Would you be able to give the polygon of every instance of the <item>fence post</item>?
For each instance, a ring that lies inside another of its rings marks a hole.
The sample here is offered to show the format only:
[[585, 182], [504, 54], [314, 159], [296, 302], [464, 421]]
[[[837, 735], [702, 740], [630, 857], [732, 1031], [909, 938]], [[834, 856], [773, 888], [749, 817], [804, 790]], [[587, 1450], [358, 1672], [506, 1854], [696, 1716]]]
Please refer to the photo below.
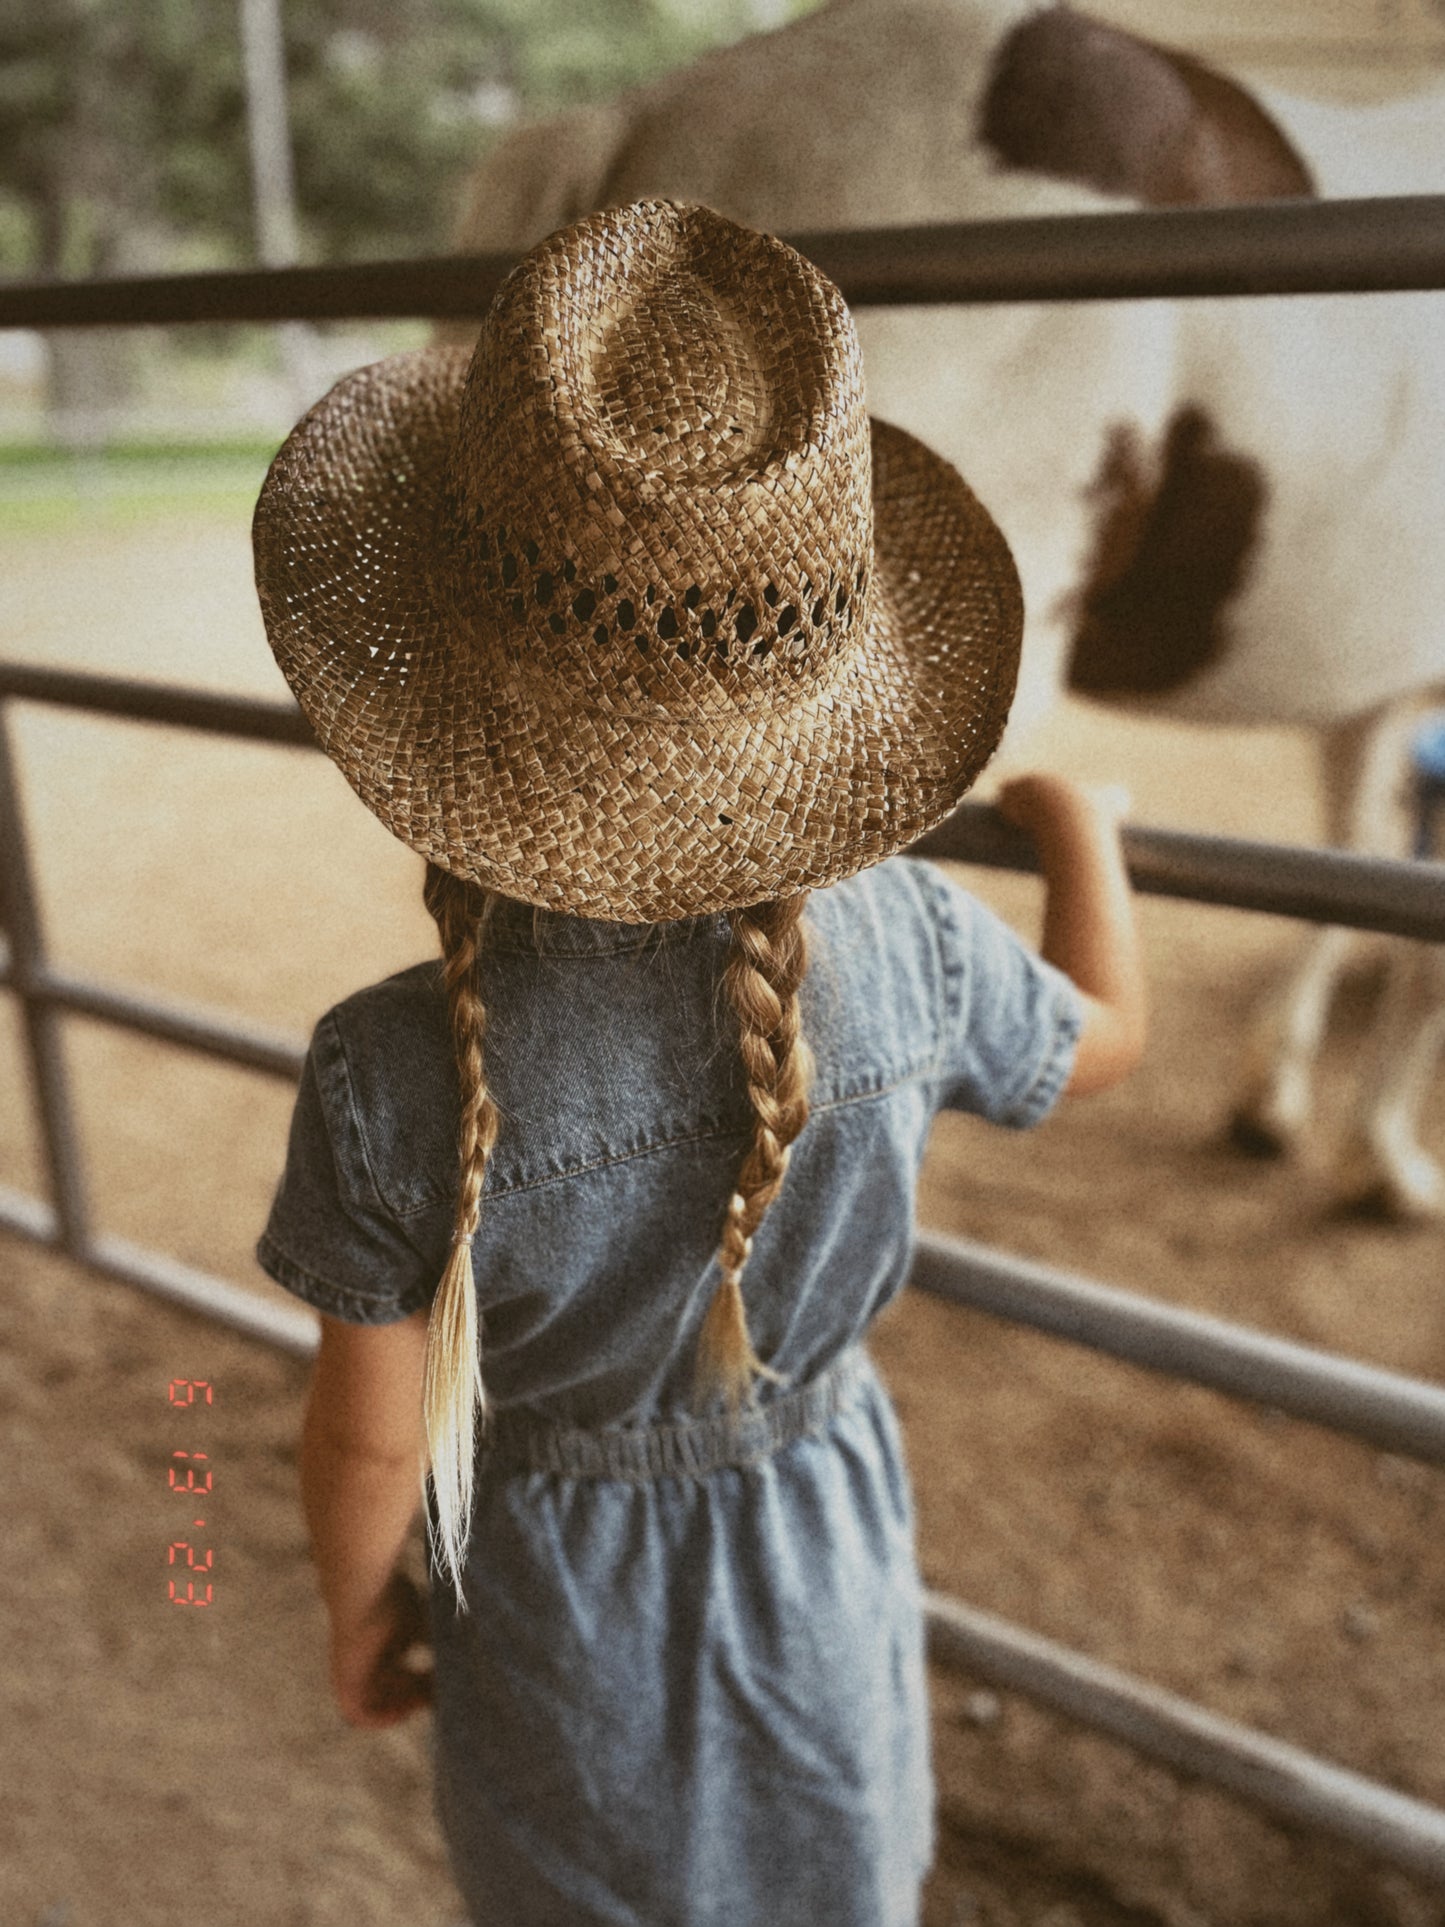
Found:
[[29, 860], [25, 828], [8, 726], [7, 705], [0, 701], [0, 916], [10, 947], [10, 984], [20, 1002], [28, 1056], [40, 1117], [59, 1242], [72, 1256], [86, 1257], [91, 1245], [90, 1219], [70, 1093], [59, 1014], [40, 994], [45, 966], [44, 942]]

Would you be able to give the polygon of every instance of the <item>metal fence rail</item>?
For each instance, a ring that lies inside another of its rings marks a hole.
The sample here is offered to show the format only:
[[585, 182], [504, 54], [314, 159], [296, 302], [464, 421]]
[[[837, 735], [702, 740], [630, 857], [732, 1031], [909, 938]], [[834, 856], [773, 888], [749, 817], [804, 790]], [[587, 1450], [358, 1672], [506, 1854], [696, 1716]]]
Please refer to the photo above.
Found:
[[[832, 278], [852, 306], [1408, 291], [1445, 288], [1445, 196], [1402, 196], [1361, 200], [1305, 201], [795, 234], [788, 238]], [[354, 265], [20, 284], [0, 288], [0, 327], [51, 328], [175, 323], [430, 317], [480, 318], [516, 256], [483, 253]]]
[[[1357, 856], [1336, 850], [1307, 848], [1128, 825], [1123, 835], [1132, 886], [1136, 891], [1434, 941], [1445, 941], [1445, 863]], [[164, 723], [268, 743], [318, 748], [307, 723], [296, 705], [0, 661], [0, 705], [7, 699], [47, 703], [133, 720]], [[1031, 840], [985, 805], [967, 803], [912, 847], [914, 854], [1019, 871], [1038, 870]]]
[[1287, 1822], [1303, 1824], [1350, 1841], [1433, 1883], [1445, 1885], [1445, 1811], [1309, 1754], [951, 1598], [931, 1593], [925, 1596], [932, 1654], [996, 1685], [1041, 1702], [1184, 1773], [1222, 1787]]
[[[1445, 196], [1151, 212], [794, 237], [855, 305], [1445, 289]], [[5, 719], [10, 701], [39, 701], [276, 744], [308, 746], [311, 733], [294, 707], [0, 663], [0, 924], [9, 939], [0, 982], [18, 997], [50, 1179], [51, 1205], [0, 1188], [0, 1228], [58, 1247], [105, 1275], [141, 1286], [302, 1354], [315, 1348], [316, 1319], [93, 1230], [63, 1057], [62, 1017], [83, 1014], [276, 1076], [295, 1076], [303, 1050], [298, 1041], [56, 970], [46, 956]], [[1445, 1463], [1445, 1389], [933, 1233], [922, 1235], [912, 1280], [920, 1288], [1145, 1367], [1260, 1403], [1436, 1464]], [[1348, 1838], [1409, 1871], [1445, 1883], [1445, 1814], [947, 1598], [927, 1600], [936, 1653], [1279, 1815]], [[325, 268], [0, 288], [0, 328], [481, 314], [512, 258], [491, 256]], [[1123, 840], [1135, 888], [1140, 891], [1445, 941], [1445, 864], [1411, 864], [1131, 827]], [[990, 810], [968, 804], [916, 846], [918, 853], [1023, 870], [1036, 867], [1029, 841]]]
[[1390, 1451], [1445, 1467], [1445, 1387], [1414, 1379], [1228, 1321], [1010, 1255], [971, 1241], [927, 1231], [920, 1233], [909, 1283], [931, 1294], [1142, 1367], [1321, 1425]]

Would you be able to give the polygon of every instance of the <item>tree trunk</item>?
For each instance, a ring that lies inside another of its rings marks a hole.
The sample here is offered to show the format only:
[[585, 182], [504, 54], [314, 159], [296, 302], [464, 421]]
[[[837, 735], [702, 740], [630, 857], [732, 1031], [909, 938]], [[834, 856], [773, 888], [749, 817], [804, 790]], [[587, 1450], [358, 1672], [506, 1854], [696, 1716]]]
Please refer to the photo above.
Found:
[[[127, 330], [87, 329], [49, 330], [44, 336], [47, 358], [47, 412], [51, 440], [74, 453], [94, 452], [112, 438], [121, 409], [134, 396], [137, 373], [136, 342]], [[85, 194], [88, 183], [106, 172], [87, 150], [84, 128], [73, 129], [68, 149], [71, 165], [61, 161], [46, 171], [46, 190], [39, 208], [40, 267], [46, 276], [97, 276], [116, 271], [118, 246], [113, 209]]]

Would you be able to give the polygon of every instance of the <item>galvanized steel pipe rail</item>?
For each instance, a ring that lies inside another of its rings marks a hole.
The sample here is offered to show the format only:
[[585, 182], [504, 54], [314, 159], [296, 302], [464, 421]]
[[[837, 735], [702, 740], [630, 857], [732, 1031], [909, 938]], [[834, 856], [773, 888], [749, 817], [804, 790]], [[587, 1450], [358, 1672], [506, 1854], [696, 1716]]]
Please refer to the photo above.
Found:
[[[788, 237], [835, 281], [851, 305], [915, 305], [1438, 290], [1445, 287], [1445, 195], [1322, 201], [1303, 200], [1000, 221], [803, 233]], [[44, 328], [371, 318], [480, 318], [517, 255], [478, 254], [335, 266], [0, 285], [0, 327]]]
[[[1131, 880], [1137, 891], [1434, 941], [1445, 941], [1445, 864], [1377, 858], [1162, 829], [1127, 827], [1123, 836]], [[133, 720], [163, 723], [276, 744], [317, 748], [309, 726], [295, 705], [13, 663], [0, 663], [0, 698], [50, 703]], [[912, 847], [913, 854], [1022, 871], [1038, 870], [1031, 840], [986, 805], [967, 803]]]
[[[1360, 856], [1346, 852], [1126, 825], [1121, 838], [1133, 888], [1140, 892], [1433, 941], [1445, 941], [1445, 863]], [[989, 806], [966, 802], [938, 827], [913, 845], [909, 854], [1035, 873], [1039, 866], [1031, 840]]]
[[1445, 1811], [1303, 1751], [943, 1594], [925, 1593], [925, 1606], [933, 1655], [1005, 1690], [1015, 1691], [1189, 1775], [1223, 1787], [1283, 1819], [1343, 1837], [1437, 1885], [1445, 1885]]
[[967, 1240], [922, 1230], [919, 1234], [909, 1284], [930, 1294], [1173, 1378], [1180, 1379], [1353, 1436], [1386, 1450], [1445, 1467], [1445, 1388], [1022, 1258]]

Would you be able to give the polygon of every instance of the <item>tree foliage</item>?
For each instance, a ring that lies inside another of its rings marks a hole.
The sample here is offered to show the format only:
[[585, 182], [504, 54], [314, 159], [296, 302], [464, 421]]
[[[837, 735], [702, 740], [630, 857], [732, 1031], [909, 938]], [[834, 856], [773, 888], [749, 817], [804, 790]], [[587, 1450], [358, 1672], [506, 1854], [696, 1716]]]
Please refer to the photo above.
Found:
[[[457, 180], [512, 117], [606, 95], [748, 30], [763, 18], [805, 11], [817, 0], [712, 0], [318, 0], [282, 0], [297, 201], [306, 254], [330, 260], [422, 252], [447, 244]], [[12, 272], [85, 275], [170, 260], [245, 261], [254, 257], [254, 230], [237, 0], [6, 0], [0, 16], [0, 266]]]

